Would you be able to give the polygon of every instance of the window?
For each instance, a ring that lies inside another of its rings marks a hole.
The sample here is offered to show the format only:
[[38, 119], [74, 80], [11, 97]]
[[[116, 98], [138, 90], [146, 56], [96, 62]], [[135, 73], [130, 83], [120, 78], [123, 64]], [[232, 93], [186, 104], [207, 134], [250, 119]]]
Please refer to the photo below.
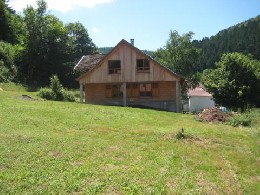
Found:
[[145, 59], [137, 59], [137, 63], [136, 61], [137, 65], [137, 72], [149, 72], [150, 70], [150, 65], [149, 60]]
[[109, 60], [108, 62], [108, 66], [109, 74], [120, 74], [121, 72], [121, 64], [120, 60]]
[[123, 95], [123, 86], [119, 84], [117, 85], [112, 85], [112, 97], [122, 97]]
[[144, 83], [139, 85], [139, 90], [140, 96], [147, 97], [148, 97], [152, 96], [152, 84], [150, 83]]
[[112, 85], [106, 85], [106, 96], [107, 98], [118, 97], [122, 97], [123, 95], [123, 88], [122, 84], [114, 84]]

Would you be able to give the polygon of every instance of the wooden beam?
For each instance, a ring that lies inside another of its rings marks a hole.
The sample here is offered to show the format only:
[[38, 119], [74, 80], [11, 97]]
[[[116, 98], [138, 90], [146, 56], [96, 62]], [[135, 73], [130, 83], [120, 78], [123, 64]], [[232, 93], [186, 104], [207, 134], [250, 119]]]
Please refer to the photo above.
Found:
[[83, 103], [83, 84], [80, 84], [80, 103]]
[[126, 83], [127, 82], [123, 82], [123, 106], [127, 106], [126, 100], [127, 96]]
[[176, 85], [176, 112], [180, 112], [180, 94], [179, 81], [177, 80], [175, 81]]

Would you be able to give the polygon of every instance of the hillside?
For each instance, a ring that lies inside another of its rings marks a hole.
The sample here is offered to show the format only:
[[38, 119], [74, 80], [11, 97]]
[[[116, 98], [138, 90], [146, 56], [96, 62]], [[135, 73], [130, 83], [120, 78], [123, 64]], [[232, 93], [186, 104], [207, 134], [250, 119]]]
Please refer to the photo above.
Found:
[[[137, 194], [252, 194], [259, 194], [259, 128], [236, 128], [222, 124], [211, 124], [195, 121], [192, 115], [141, 109], [90, 105], [84, 105], [77, 103], [55, 102], [24, 98], [20, 95], [25, 94], [35, 97], [35, 93], [0, 91], [1, 104], [0, 109], [0, 151], [1, 155], [0, 162], [0, 194]], [[180, 128], [184, 128], [187, 139], [179, 140], [175, 138]]]
[[[112, 47], [101, 47], [97, 49], [99, 50], [99, 52], [103, 54], [107, 54], [114, 48]], [[152, 56], [153, 55], [153, 51], [147, 50], [143, 50], [141, 51], [150, 56]]]
[[208, 68], [212, 68], [215, 66], [215, 62], [219, 61], [222, 54], [229, 52], [240, 52], [246, 54], [251, 53], [255, 59], [260, 59], [260, 16], [256, 16], [258, 17], [253, 18], [241, 23], [227, 29], [221, 31], [217, 34], [208, 38], [206, 37], [199, 41], [194, 39], [193, 44], [197, 47], [202, 48], [202, 55], [200, 59], [200, 63], [201, 65], [200, 70]]

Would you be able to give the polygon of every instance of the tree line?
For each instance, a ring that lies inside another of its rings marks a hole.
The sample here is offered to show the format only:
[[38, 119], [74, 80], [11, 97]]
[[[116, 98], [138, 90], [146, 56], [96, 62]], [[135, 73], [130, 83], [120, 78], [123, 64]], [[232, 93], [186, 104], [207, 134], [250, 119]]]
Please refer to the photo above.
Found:
[[[203, 82], [209, 92], [213, 94], [215, 101], [221, 105], [234, 108], [239, 107], [243, 109], [248, 106], [255, 106], [260, 107], [260, 31], [260, 15], [254, 18], [232, 27], [221, 31], [216, 35], [209, 38], [204, 38], [200, 41], [196, 40], [192, 40], [194, 33], [190, 32], [181, 35], [175, 30], [170, 31], [169, 37], [164, 47], [158, 49], [154, 52], [148, 51], [143, 51], [176, 73], [182, 75], [186, 80], [182, 91], [184, 96], [189, 88], [195, 87], [199, 82]], [[87, 29], [79, 22], [64, 24], [55, 16], [46, 12], [47, 8], [47, 3], [43, 0], [37, 1], [37, 7], [27, 6], [21, 15], [15, 13], [13, 9], [8, 6], [8, 0], [0, 0], [0, 82], [6, 82], [11, 81], [25, 83], [31, 86], [41, 87], [49, 85], [49, 78], [54, 74], [58, 76], [64, 86], [70, 88], [75, 88], [79, 84], [74, 80], [79, 76], [72, 69], [82, 56], [95, 53], [100, 52], [89, 36]], [[108, 53], [112, 49], [108, 47], [106, 48], [100, 48], [101, 52]]]
[[29, 6], [23, 10], [23, 14], [19, 15], [9, 6], [7, 0], [0, 0], [0, 25], [1, 29], [0, 34], [0, 82], [11, 81], [26, 83], [37, 86], [43, 86], [48, 85], [50, 76], [54, 74], [57, 74], [63, 84], [67, 87], [76, 87], [77, 83], [75, 80], [78, 75], [73, 72], [73, 68], [77, 62], [83, 55], [90, 54], [97, 52], [97, 48], [89, 36], [87, 29], [79, 22], [64, 24], [55, 16], [47, 13], [47, 5], [45, 1], [39, 0], [36, 8]]
[[175, 72], [185, 77], [186, 81], [183, 86], [183, 98], [187, 93], [187, 89], [195, 87], [200, 81], [204, 84], [208, 92], [212, 94], [214, 99], [217, 104], [228, 107], [235, 110], [238, 108], [244, 110], [249, 107], [260, 107], [260, 20], [260, 16], [256, 17], [228, 29], [221, 31], [216, 35], [209, 38], [205, 38], [200, 41], [192, 40], [193, 34], [191, 31], [180, 36], [177, 31], [170, 31], [169, 38], [164, 47], [157, 50], [153, 54], [156, 60], [162, 63]]

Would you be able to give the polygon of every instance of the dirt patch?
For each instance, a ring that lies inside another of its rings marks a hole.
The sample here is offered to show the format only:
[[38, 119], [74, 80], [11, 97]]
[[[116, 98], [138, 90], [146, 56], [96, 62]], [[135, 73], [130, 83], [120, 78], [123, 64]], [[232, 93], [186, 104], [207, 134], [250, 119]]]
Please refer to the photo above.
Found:
[[123, 165], [117, 165], [111, 164], [107, 164], [103, 167], [101, 168], [105, 171], [112, 171], [120, 169], [126, 170], [129, 169], [129, 166]]
[[18, 135], [17, 137], [17, 141], [21, 143], [28, 143], [32, 142], [33, 138], [31, 137], [29, 137], [25, 135]]
[[9, 166], [5, 164], [0, 164], [0, 170], [5, 170], [9, 168]]
[[83, 165], [85, 163], [82, 161], [74, 161], [69, 163], [71, 164], [71, 165], [75, 167], [78, 167]]
[[197, 192], [200, 194], [219, 194], [220, 190], [216, 184], [210, 181], [208, 180], [210, 179], [205, 178], [204, 174], [201, 172], [197, 174], [196, 178]]
[[199, 112], [198, 116], [201, 121], [212, 122], [223, 122], [227, 121], [230, 117], [230, 115], [229, 115], [217, 108], [207, 108], [209, 109], [204, 109], [200, 114]]
[[226, 169], [221, 169], [220, 168], [219, 173], [222, 179], [223, 183], [223, 191], [224, 189], [227, 194], [236, 194], [241, 195], [239, 194], [244, 194], [244, 193], [241, 187], [235, 168], [231, 163], [231, 162], [227, 160], [223, 155], [220, 159], [225, 168]]
[[51, 151], [47, 154], [50, 156], [55, 158], [59, 158], [61, 155], [62, 154], [58, 151]]
[[19, 97], [23, 100], [35, 100], [37, 99], [30, 97], [32, 96], [26, 95], [24, 95], [24, 94]]

